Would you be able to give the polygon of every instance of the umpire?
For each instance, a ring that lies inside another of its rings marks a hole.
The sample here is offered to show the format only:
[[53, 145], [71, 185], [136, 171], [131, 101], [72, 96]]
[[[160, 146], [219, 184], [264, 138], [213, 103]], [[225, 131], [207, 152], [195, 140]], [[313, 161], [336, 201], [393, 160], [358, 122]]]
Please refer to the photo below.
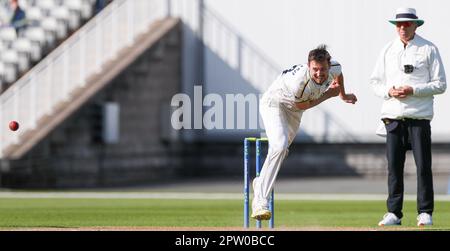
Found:
[[384, 99], [381, 112], [381, 117], [386, 129], [388, 172], [388, 187], [387, 212], [379, 223], [378, 226], [401, 225], [404, 190], [404, 167], [406, 151], [412, 150], [417, 169], [417, 209], [418, 213], [417, 226], [432, 225], [432, 216], [434, 208], [434, 199], [431, 152], [431, 135], [430, 122], [433, 117], [433, 100], [435, 95], [444, 93], [446, 89], [446, 79], [443, 65], [437, 47], [417, 34], [416, 29], [424, 24], [424, 20], [418, 19], [415, 8], [398, 8], [395, 19], [388, 21], [396, 26], [398, 37], [386, 45], [382, 50], [370, 79], [370, 84], [376, 95]]

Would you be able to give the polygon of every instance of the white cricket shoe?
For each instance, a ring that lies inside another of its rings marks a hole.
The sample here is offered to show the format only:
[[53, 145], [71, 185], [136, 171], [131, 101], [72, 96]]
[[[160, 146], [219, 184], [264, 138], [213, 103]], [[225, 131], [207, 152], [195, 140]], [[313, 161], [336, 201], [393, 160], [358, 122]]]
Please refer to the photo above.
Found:
[[431, 225], [433, 224], [432, 220], [432, 216], [430, 214], [426, 213], [422, 213], [418, 215], [417, 220], [418, 221], [417, 226], [422, 226]]
[[253, 208], [252, 214], [251, 217], [256, 220], [270, 220], [271, 218], [271, 211], [266, 207], [259, 207], [257, 208]]
[[383, 218], [378, 224], [378, 226], [388, 226], [397, 225], [401, 225], [401, 219], [398, 218], [395, 214], [391, 213], [386, 213], [383, 217]]
[[[255, 196], [252, 202], [252, 213], [251, 218], [258, 220], [270, 220], [271, 216], [271, 212], [268, 207], [267, 202], [264, 203], [264, 202], [257, 199], [256, 200], [256, 196]], [[258, 178], [255, 178], [252, 183], [253, 189], [254, 193], [255, 192], [255, 188]]]

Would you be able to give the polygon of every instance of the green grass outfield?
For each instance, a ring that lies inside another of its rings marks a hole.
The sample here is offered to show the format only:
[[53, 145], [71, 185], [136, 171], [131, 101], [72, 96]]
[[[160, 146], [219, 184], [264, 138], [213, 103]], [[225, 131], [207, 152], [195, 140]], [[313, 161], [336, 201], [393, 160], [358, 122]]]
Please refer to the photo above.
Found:
[[[188, 199], [174, 199], [112, 198], [0, 198], [0, 229], [7, 230], [18, 228], [72, 228], [95, 227], [161, 227], [236, 228], [242, 227], [243, 221], [243, 201], [236, 199], [212, 199], [208, 200]], [[276, 227], [287, 228], [306, 228], [310, 227], [331, 228], [380, 229], [375, 226], [385, 212], [385, 201], [354, 201], [326, 200], [315, 201], [307, 200], [277, 200], [275, 205], [276, 209], [275, 218]], [[425, 228], [435, 230], [450, 230], [450, 201], [435, 201], [434, 226]], [[418, 229], [416, 225], [416, 201], [405, 201], [402, 229], [411, 230]]]

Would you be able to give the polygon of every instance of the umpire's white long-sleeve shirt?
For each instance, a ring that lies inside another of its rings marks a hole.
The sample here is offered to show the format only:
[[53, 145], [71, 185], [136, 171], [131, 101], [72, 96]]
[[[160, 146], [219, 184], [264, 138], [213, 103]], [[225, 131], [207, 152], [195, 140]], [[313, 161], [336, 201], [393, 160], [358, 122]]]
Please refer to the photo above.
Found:
[[[438, 50], [435, 45], [416, 34], [415, 33], [414, 39], [410, 40], [405, 48], [399, 37], [388, 44], [382, 50], [370, 79], [370, 83], [376, 95], [382, 97], [384, 100], [381, 113], [381, 118], [399, 119], [403, 118], [422, 119], [432, 120], [434, 114], [433, 109], [433, 95], [445, 93], [446, 87], [446, 80], [444, 68]], [[413, 89], [413, 95], [403, 99], [393, 98], [389, 96], [389, 90], [394, 86], [397, 88], [405, 85], [410, 85]], [[404, 68], [405, 64], [414, 66], [412, 73], [405, 73]]]

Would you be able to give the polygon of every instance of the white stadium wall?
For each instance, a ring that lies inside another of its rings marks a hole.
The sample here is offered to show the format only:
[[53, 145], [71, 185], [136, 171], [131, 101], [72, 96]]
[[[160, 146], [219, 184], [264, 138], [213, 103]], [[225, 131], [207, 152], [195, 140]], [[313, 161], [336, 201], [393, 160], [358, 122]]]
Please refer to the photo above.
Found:
[[[226, 94], [258, 95], [266, 89], [279, 73], [295, 64], [306, 63], [308, 52], [320, 44], [327, 44], [332, 57], [342, 63], [345, 80], [346, 91], [355, 93], [360, 101], [355, 105], [345, 104], [338, 99], [328, 101], [304, 114], [297, 139], [298, 142], [365, 143], [381, 142], [385, 139], [374, 135], [380, 120], [381, 99], [374, 95], [369, 85], [369, 78], [380, 51], [385, 44], [396, 37], [395, 27], [386, 20], [394, 17], [395, 10], [399, 7], [415, 7], [420, 18], [425, 20], [425, 24], [418, 29], [417, 33], [436, 44], [440, 51], [448, 75], [450, 71], [450, 35], [447, 30], [450, 2], [445, 0], [422, 1], [416, 0], [320, 0], [310, 1], [288, 0], [171, 0], [172, 15], [183, 17], [186, 29], [184, 33], [185, 44], [184, 49], [183, 83], [184, 91], [193, 98], [194, 85], [202, 85], [202, 95], [217, 94], [225, 99]], [[446, 113], [450, 104], [450, 90], [435, 98], [435, 117], [432, 123], [433, 141], [437, 143], [450, 142], [450, 117]], [[188, 137], [200, 137], [207, 140], [214, 139], [239, 140], [245, 135], [252, 135], [263, 130], [203, 130], [183, 132]], [[203, 107], [203, 114], [211, 107]]]

